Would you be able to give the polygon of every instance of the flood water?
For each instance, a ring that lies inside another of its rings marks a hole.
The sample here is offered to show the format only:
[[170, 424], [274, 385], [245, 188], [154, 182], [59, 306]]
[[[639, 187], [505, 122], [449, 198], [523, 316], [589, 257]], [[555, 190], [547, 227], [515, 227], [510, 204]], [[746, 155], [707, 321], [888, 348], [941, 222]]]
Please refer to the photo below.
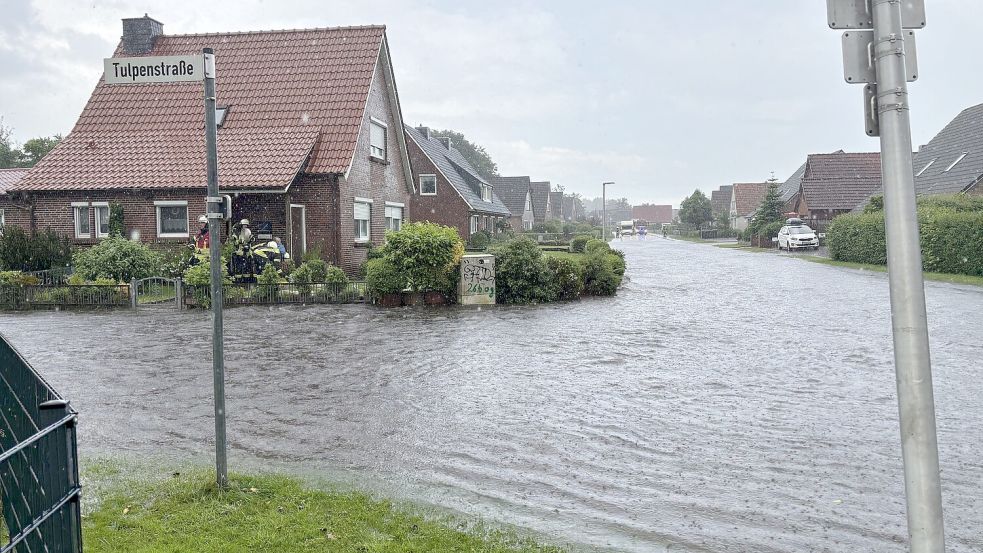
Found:
[[[238, 308], [226, 312], [227, 386], [231, 467], [268, 465], [378, 485], [388, 494], [542, 532], [559, 542], [630, 551], [731, 551], [782, 552], [905, 551], [905, 510], [886, 276], [808, 263], [785, 255], [750, 253], [657, 239], [619, 244], [627, 253], [630, 280], [616, 298], [534, 307], [381, 310], [365, 306]], [[208, 462], [213, 434], [208, 314], [143, 309], [95, 313], [44, 312], [0, 315], [0, 329], [80, 412], [80, 447], [84, 456], [149, 454]], [[983, 289], [930, 282], [927, 287], [949, 552], [983, 551]]]

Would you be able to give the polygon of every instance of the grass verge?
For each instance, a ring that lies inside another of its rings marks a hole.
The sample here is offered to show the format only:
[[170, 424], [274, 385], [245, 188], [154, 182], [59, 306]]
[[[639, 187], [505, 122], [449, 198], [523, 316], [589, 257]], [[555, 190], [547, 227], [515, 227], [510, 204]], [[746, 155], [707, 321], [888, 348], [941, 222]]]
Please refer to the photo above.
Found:
[[561, 552], [559, 548], [539, 544], [503, 531], [486, 529], [479, 525], [466, 525], [447, 517], [435, 520], [401, 510], [388, 501], [380, 501], [358, 493], [329, 492], [307, 489], [297, 480], [277, 475], [231, 475], [228, 490], [217, 489], [210, 474], [201, 471], [153, 482], [127, 481], [106, 491], [98, 505], [84, 517], [83, 534], [86, 552], [178, 552], [193, 551], [201, 553], [251, 551], [301, 552], [422, 552], [427, 551], [470, 552]]
[[[832, 260], [832, 259], [816, 256], [798, 256], [799, 258], [810, 262], [833, 266], [862, 270], [881, 272], [887, 272], [887, 267], [883, 265], [866, 264]], [[924, 272], [923, 275], [925, 280], [968, 285], [983, 286], [983, 277], [978, 276], [954, 274], [942, 273]]]

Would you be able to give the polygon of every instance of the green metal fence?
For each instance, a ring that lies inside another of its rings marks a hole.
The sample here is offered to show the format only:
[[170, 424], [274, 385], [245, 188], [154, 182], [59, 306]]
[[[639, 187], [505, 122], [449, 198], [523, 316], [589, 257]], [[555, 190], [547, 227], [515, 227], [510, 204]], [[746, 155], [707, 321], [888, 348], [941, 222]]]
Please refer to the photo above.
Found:
[[[228, 284], [223, 287], [224, 306], [245, 305], [308, 304], [328, 304], [365, 303], [367, 298], [365, 282], [356, 281], [345, 284], [315, 283], [251, 284]], [[210, 287], [201, 285], [184, 285], [184, 306], [204, 306], [210, 304]]]
[[80, 496], [76, 434], [76, 413], [65, 400], [60, 397], [8, 342], [6, 338], [0, 335], [0, 497], [3, 519], [9, 537], [6, 544], [0, 545], [0, 553], [20, 553], [53, 552], [78, 553], [82, 551]]
[[0, 308], [15, 309], [50, 308], [57, 307], [125, 307], [131, 305], [131, 293], [129, 284], [111, 285], [48, 285], [26, 286], [0, 286]]

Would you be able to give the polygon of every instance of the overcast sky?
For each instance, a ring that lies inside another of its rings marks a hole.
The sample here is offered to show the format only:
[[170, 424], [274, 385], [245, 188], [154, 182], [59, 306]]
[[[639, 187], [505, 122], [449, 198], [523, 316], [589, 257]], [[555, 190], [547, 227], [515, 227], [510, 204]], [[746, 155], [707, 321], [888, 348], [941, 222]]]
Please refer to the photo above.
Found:
[[[121, 35], [121, 18], [148, 14], [164, 23], [165, 34], [380, 24], [387, 27], [405, 122], [454, 129], [487, 148], [505, 175], [530, 175], [591, 197], [599, 195], [601, 181], [616, 181], [609, 194], [635, 202], [676, 203], [696, 187], [708, 192], [724, 183], [767, 180], [773, 170], [782, 181], [802, 163], [808, 153], [877, 150], [878, 142], [863, 135], [861, 88], [842, 81], [840, 34], [827, 28], [824, 0], [573, 2], [372, 1], [288, 0], [268, 1], [0, 0], [0, 114], [19, 142], [35, 136], [69, 132]], [[914, 142], [923, 145], [962, 109], [983, 102], [983, 79], [977, 46], [983, 3], [978, 0], [927, 0], [928, 27], [918, 32], [919, 81], [911, 87]]]

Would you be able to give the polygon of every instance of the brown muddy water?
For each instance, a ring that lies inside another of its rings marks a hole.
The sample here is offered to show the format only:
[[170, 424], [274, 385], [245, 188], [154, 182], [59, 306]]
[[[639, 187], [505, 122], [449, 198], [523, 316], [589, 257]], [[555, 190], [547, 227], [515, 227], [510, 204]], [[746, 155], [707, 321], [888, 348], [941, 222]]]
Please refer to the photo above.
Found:
[[[274, 467], [371, 485], [395, 496], [530, 529], [562, 542], [623, 551], [904, 552], [905, 514], [886, 277], [774, 256], [657, 239], [616, 244], [627, 252], [630, 280], [617, 297], [549, 306], [383, 310], [361, 305], [231, 309], [226, 313], [230, 455], [232, 467]], [[145, 308], [137, 311], [0, 314], [0, 329], [80, 412], [80, 449], [86, 458], [114, 455], [209, 462], [213, 432], [208, 314]], [[983, 550], [983, 289], [929, 282], [927, 290], [933, 352], [946, 527], [950, 553]]]

